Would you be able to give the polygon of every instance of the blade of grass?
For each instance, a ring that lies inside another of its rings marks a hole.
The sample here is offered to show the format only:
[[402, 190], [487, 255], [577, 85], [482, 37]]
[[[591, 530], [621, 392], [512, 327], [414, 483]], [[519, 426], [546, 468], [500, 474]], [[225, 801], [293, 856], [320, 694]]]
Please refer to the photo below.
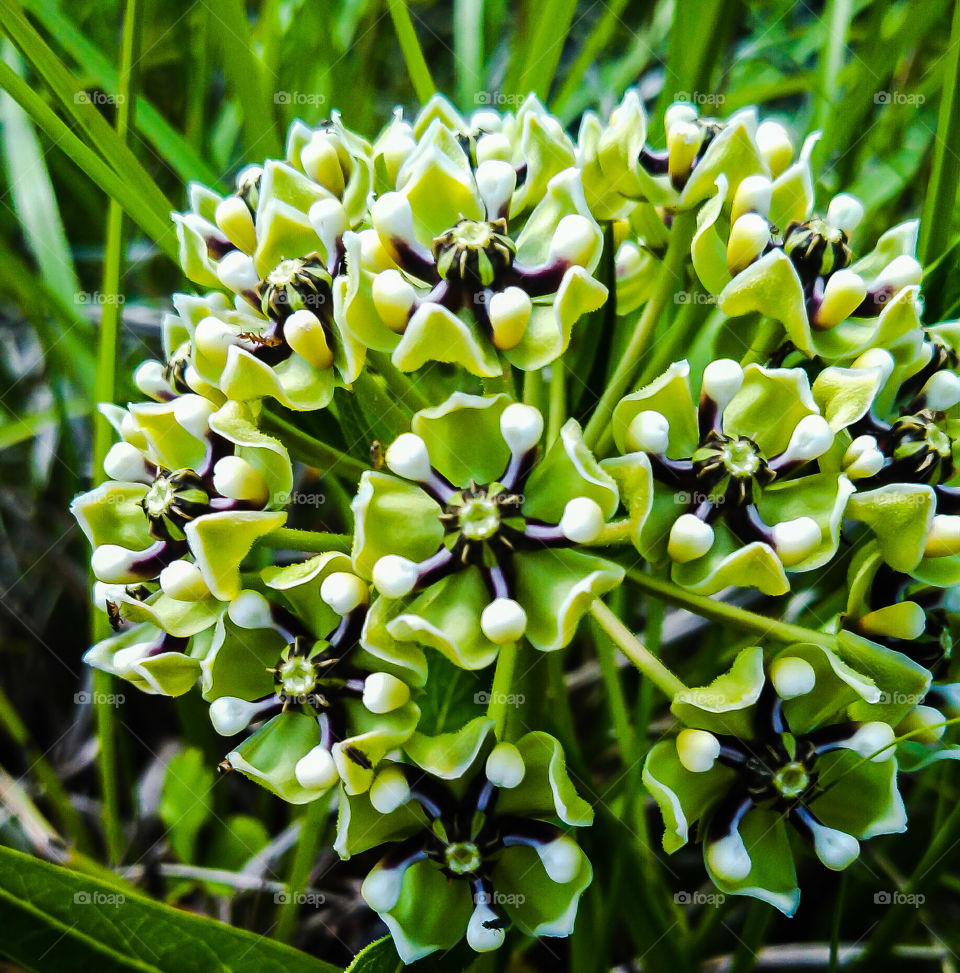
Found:
[[951, 224], [960, 176], [960, 91], [957, 86], [960, 81], [960, 0], [956, 0], [948, 50], [944, 57], [948, 59], [941, 85], [941, 98], [931, 174], [922, 212], [919, 247], [919, 260], [924, 264], [930, 262], [946, 250], [949, 241]]
[[484, 4], [483, 0], [454, 0], [454, 50], [459, 107], [467, 112], [473, 103], [476, 95], [483, 85], [483, 30]]
[[423, 104], [435, 93], [436, 88], [413, 25], [405, 0], [387, 0], [387, 5], [400, 45], [403, 56], [417, 99]]
[[60, 150], [78, 165], [99, 188], [118, 201], [125, 211], [158, 246], [174, 261], [178, 261], [178, 246], [166, 214], [162, 216], [152, 209], [136, 188], [121, 177], [81, 140], [70, 129], [32, 88], [0, 59], [0, 87], [9, 93]]
[[[98, 767], [102, 796], [102, 816], [109, 863], [116, 865], [121, 860], [123, 836], [120, 816], [117, 771], [117, 754], [118, 746], [115, 708], [112, 703], [113, 675], [95, 669], [93, 684], [98, 743]], [[119, 99], [116, 121], [116, 137], [126, 146], [135, 107], [136, 78], [140, 38], [141, 7], [139, 0], [127, 0], [124, 11], [121, 55]], [[116, 396], [116, 364], [119, 348], [122, 302], [117, 299], [103, 303], [99, 338], [94, 402], [113, 402]], [[111, 200], [108, 209], [103, 277], [103, 294], [119, 296], [125, 249], [124, 213], [117, 201]], [[100, 480], [104, 459], [112, 444], [113, 430], [106, 418], [97, 412], [95, 416], [93, 456], [95, 480]], [[109, 633], [105, 614], [95, 612], [93, 618], [94, 640], [100, 640]]]
[[543, 100], [547, 99], [572, 22], [577, 6], [576, 0], [546, 0], [542, 9], [537, 11], [536, 26], [527, 48], [517, 94], [533, 92]]
[[330, 811], [330, 796], [309, 803], [300, 818], [300, 832], [287, 884], [287, 893], [280, 905], [273, 934], [275, 939], [288, 945], [292, 941], [298, 915], [302, 902], [302, 894], [308, 883], [311, 871], [317, 858], [318, 852], [325, 835], [327, 821]]
[[828, 0], [825, 15], [826, 27], [819, 65], [818, 90], [815, 97], [814, 128], [822, 130], [836, 110], [840, 94], [840, 78], [849, 29], [853, 16], [852, 0]]
[[[116, 91], [119, 84], [118, 72], [107, 56], [80, 30], [58, 4], [49, 0], [27, 0], [27, 9], [48, 32], [57, 39], [58, 45], [92, 78], [106, 91]], [[186, 138], [175, 130], [143, 95], [138, 95], [136, 102], [136, 128], [184, 182], [195, 178], [214, 188], [218, 183], [218, 176]], [[197, 56], [197, 42], [191, 46], [191, 60]], [[196, 85], [197, 89], [204, 98], [207, 93], [203, 85]], [[189, 98], [192, 105], [194, 91], [191, 87]]]

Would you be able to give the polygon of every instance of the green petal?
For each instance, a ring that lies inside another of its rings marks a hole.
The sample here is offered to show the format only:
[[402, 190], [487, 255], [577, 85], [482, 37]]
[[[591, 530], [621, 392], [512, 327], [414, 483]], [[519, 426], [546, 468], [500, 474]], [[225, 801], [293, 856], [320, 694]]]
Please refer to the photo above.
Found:
[[457, 487], [467, 486], [472, 480], [479, 484], [486, 484], [499, 478], [505, 470], [510, 458], [510, 451], [500, 431], [500, 417], [511, 400], [507, 395], [478, 396], [455, 392], [441, 404], [418, 412], [412, 420], [412, 430], [423, 438], [433, 467]]
[[271, 366], [243, 348], [233, 344], [228, 351], [227, 362], [219, 378], [220, 387], [228, 397], [243, 401], [272, 397], [286, 407], [298, 411], [312, 411], [326, 407], [332, 399], [334, 386], [334, 374], [332, 369], [318, 370], [295, 353], [275, 366]]
[[849, 368], [829, 367], [822, 370], [813, 382], [812, 391], [814, 399], [834, 433], [845, 428], [865, 415], [870, 408], [883, 382], [883, 374], [881, 368]]
[[656, 561], [663, 557], [649, 557], [641, 545], [642, 528], [651, 512], [653, 504], [654, 484], [652, 470], [647, 454], [642, 452], [633, 452], [625, 455], [602, 460], [600, 464], [602, 469], [612, 477], [622, 498], [630, 520], [633, 525], [632, 538], [634, 543], [649, 560]]
[[572, 549], [555, 548], [538, 551], [522, 551], [514, 555], [516, 570], [516, 599], [525, 609], [527, 616], [526, 637], [534, 647], [542, 651], [553, 651], [570, 643], [581, 619], [595, 599], [620, 584], [625, 573], [623, 568], [599, 557]]
[[569, 215], [579, 215], [588, 220], [594, 231], [594, 246], [591, 258], [585, 265], [587, 271], [591, 273], [599, 261], [603, 242], [603, 234], [587, 206], [579, 174], [575, 168], [569, 168], [550, 181], [546, 194], [530, 215], [516, 240], [518, 261], [527, 265], [539, 265], [548, 259], [550, 245], [560, 220]]
[[716, 181], [716, 194], [697, 212], [697, 228], [691, 244], [691, 256], [694, 269], [703, 287], [711, 294], [719, 294], [732, 279], [726, 263], [727, 244], [718, 231], [717, 222], [721, 216], [727, 193], [728, 183], [725, 175], [721, 174]]
[[317, 555], [306, 560], [283, 566], [268, 566], [262, 570], [261, 576], [265, 585], [279, 594], [280, 598], [317, 637], [324, 637], [333, 631], [341, 619], [320, 597], [320, 586], [329, 575], [338, 572], [352, 573], [352, 561], [344, 554], [331, 552]]
[[374, 768], [390, 753], [409, 740], [415, 729], [420, 715], [419, 708], [411, 702], [387, 714], [373, 714], [360, 703], [347, 703], [349, 722], [349, 736], [332, 747], [332, 755], [347, 794], [357, 794], [368, 790], [374, 778]]
[[713, 546], [708, 554], [691, 562], [680, 564], [674, 563], [671, 570], [672, 579], [684, 587], [701, 594], [714, 594], [728, 586], [754, 587], [768, 595], [781, 595], [789, 591], [790, 586], [781, 562], [772, 548], [765, 543], [755, 542], [744, 545], [722, 523], [715, 531], [716, 538]]
[[360, 638], [361, 660], [365, 667], [390, 672], [408, 683], [411, 687], [420, 688], [425, 684], [427, 677], [427, 662], [422, 649], [414, 643], [393, 638], [388, 631], [389, 622], [406, 609], [401, 600], [378, 597], [373, 602], [368, 611]]
[[191, 637], [214, 625], [226, 607], [223, 603], [212, 599], [191, 602], [176, 600], [158, 591], [149, 601], [142, 601], [122, 595], [116, 599], [123, 604], [123, 615], [127, 620], [135, 622], [147, 622], [175, 637]]
[[689, 363], [685, 360], [671, 364], [663, 374], [639, 391], [625, 397], [615, 408], [612, 421], [614, 438], [619, 450], [624, 453], [630, 449], [627, 439], [627, 433], [632, 420], [641, 412], [651, 410], [659, 412], [666, 417], [670, 425], [668, 454], [669, 458], [689, 457], [697, 447], [699, 440], [697, 409], [690, 389], [689, 378], [690, 370]]
[[[261, 280], [271, 273], [281, 261], [290, 256], [300, 257], [313, 252], [323, 250], [319, 237], [310, 223], [306, 212], [312, 203], [330, 196], [313, 182], [315, 190], [313, 200], [306, 204], [306, 211], [278, 199], [269, 199], [258, 207], [256, 227], [257, 233], [257, 248], [253, 256], [255, 269]], [[307, 178], [298, 174], [301, 179]]]
[[456, 780], [470, 776], [469, 771], [489, 746], [495, 722], [485, 716], [479, 716], [455, 731], [431, 736], [419, 733], [414, 734], [405, 746], [406, 753], [419, 767], [433, 776], [446, 780]]
[[362, 474], [358, 492], [351, 505], [354, 514], [355, 526], [351, 557], [356, 571], [365, 578], [371, 577], [374, 564], [385, 554], [398, 554], [416, 561], [422, 561], [436, 552], [442, 543], [444, 529], [439, 519], [440, 509], [437, 503], [418, 486], [386, 473], [367, 471]]
[[811, 809], [826, 826], [838, 829], [863, 840], [885, 834], [905, 832], [907, 827], [906, 811], [897, 786], [897, 762], [891, 749], [889, 759], [877, 761], [864, 761], [860, 755], [848, 750], [842, 750], [823, 755], [819, 762], [819, 783], [825, 792], [811, 802]]
[[186, 219], [184, 214], [173, 213], [171, 217], [175, 224], [179, 245], [179, 263], [185, 275], [193, 282], [203, 287], [217, 287], [221, 286], [216, 270], [217, 263], [210, 257], [204, 236], [191, 220]]
[[496, 351], [483, 334], [468, 311], [461, 318], [440, 304], [424, 303], [414, 313], [392, 355], [392, 362], [404, 372], [415, 371], [428, 362], [440, 362], [460, 365], [473, 375], [484, 377], [499, 376], [503, 371]]
[[105, 544], [117, 544], [129, 550], [136, 551], [144, 550], [155, 542], [149, 532], [149, 523], [140, 504], [146, 493], [146, 485], [108, 481], [93, 489], [78, 496], [71, 503], [70, 510], [93, 548]]
[[867, 525], [874, 532], [886, 562], [897, 571], [909, 572], [920, 562], [936, 508], [936, 497], [931, 487], [925, 485], [892, 484], [872, 490], [853, 494], [847, 502], [846, 515]]
[[762, 649], [756, 646], [741, 649], [728, 671], [718, 676], [708, 686], [688, 689], [677, 693], [671, 705], [671, 712], [686, 726], [750, 739], [753, 735], [753, 715], [749, 710], [758, 700], [765, 681]]
[[366, 792], [352, 796], [348, 795], [341, 788], [338, 812], [337, 835], [333, 848], [343, 860], [389, 841], [399, 840], [418, 831], [426, 826], [426, 817], [417, 801], [410, 801], [387, 814], [382, 814], [373, 807]]
[[210, 650], [201, 663], [203, 699], [210, 701], [222, 696], [232, 696], [251, 701], [262, 698], [274, 691], [274, 678], [267, 669], [276, 665], [287, 641], [273, 629], [247, 629], [239, 627], [225, 614], [218, 623]]
[[723, 173], [729, 180], [731, 187], [736, 187], [746, 176], [762, 173], [764, 169], [754, 138], [757, 125], [756, 108], [747, 108], [739, 111], [729, 117], [720, 132], [711, 142], [694, 169], [680, 196], [677, 206], [683, 209], [691, 209], [711, 196], [718, 177]]
[[[149, 444], [149, 453], [151, 458], [167, 469], [174, 470], [186, 468], [195, 469], [203, 460], [207, 447], [206, 440], [198, 438], [181, 426], [175, 415], [175, 404], [178, 399], [171, 402], [131, 404], [128, 411], [145, 435]], [[193, 396], [194, 400], [207, 404], [198, 396]]]
[[159, 636], [159, 630], [152, 625], [146, 623], [133, 626], [125, 631], [96, 643], [84, 655], [84, 661], [89, 665], [122, 678], [147, 694], [156, 694], [174, 697], [187, 693], [196, 683], [200, 670], [200, 664], [197, 659], [183, 652], [165, 652], [139, 660], [132, 664], [118, 667], [114, 661], [118, 652], [140, 644], [151, 642]]

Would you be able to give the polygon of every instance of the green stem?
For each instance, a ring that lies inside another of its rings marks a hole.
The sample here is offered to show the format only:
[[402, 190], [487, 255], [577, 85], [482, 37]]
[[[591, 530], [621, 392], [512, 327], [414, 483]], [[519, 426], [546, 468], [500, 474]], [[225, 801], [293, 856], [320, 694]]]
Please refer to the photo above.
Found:
[[644, 307], [617, 367], [601, 397], [584, 431], [584, 442], [594, 450], [609, 431], [610, 421], [615, 405], [628, 389], [641, 359], [647, 348], [652, 331], [672, 295], [681, 288], [685, 280], [683, 269], [689, 255], [689, 248], [696, 225], [696, 215], [694, 211], [678, 213], [675, 217], [667, 250], [655, 289]]
[[559, 438], [560, 431], [567, 417], [566, 371], [562, 360], [558, 359], [552, 365], [551, 376], [549, 388], [549, 421], [547, 439], [548, 444], [552, 443]]
[[629, 579], [648, 594], [680, 607], [709, 620], [728, 625], [786, 644], [801, 642], [814, 642], [832, 649], [836, 647], [836, 639], [833, 635], [784, 622], [705, 596], [690, 592], [671, 582], [652, 577], [636, 569], [631, 569], [626, 572]]
[[386, 353], [381, 352], [367, 351], [368, 358], [387, 386], [402, 403], [409, 408], [412, 413], [428, 407], [430, 403], [428, 399], [411, 379], [397, 368]]
[[509, 643], [501, 646], [497, 660], [487, 710], [487, 717], [495, 721], [495, 733], [498, 740], [504, 739], [506, 728], [509, 703], [518, 652], [518, 643]]
[[771, 318], [762, 318], [758, 324], [752, 341], [747, 351], [742, 358], [740, 364], [744, 367], [752, 363], [764, 364], [779, 345], [783, 337], [783, 329], [781, 323]]
[[750, 906], [739, 941], [739, 945], [730, 967], [730, 973], [748, 973], [756, 967], [757, 957], [767, 929], [773, 917], [773, 908], [766, 902], [755, 900]]
[[350, 535], [328, 533], [290, 528], [279, 528], [260, 537], [258, 542], [273, 549], [287, 549], [302, 552], [322, 553], [331, 552], [350, 553], [352, 540]]
[[404, 59], [417, 98], [423, 105], [434, 93], [436, 88], [418, 39], [407, 7], [403, 0], [387, 0], [387, 6], [394, 25]]
[[310, 802], [301, 818], [299, 836], [287, 884], [287, 894], [278, 911], [277, 921], [273, 934], [275, 939], [288, 944], [292, 941], [301, 904], [300, 899], [301, 894], [308, 884], [311, 871], [317, 858], [319, 848], [324, 835], [326, 821], [329, 814], [329, 796]]
[[296, 428], [293, 424], [268, 410], [264, 410], [261, 415], [260, 422], [262, 430], [281, 438], [293, 458], [319, 469], [324, 474], [335, 474], [357, 483], [362, 474], [369, 469], [368, 465]]
[[542, 372], [537, 371], [524, 372], [522, 390], [522, 401], [526, 404], [538, 408], [542, 413], [544, 410], [544, 381]]
[[656, 685], [671, 699], [678, 693], [686, 690], [685, 686], [674, 673], [670, 670], [643, 645], [602, 601], [598, 599], [593, 602], [590, 610], [594, 617], [606, 633], [642, 674]]

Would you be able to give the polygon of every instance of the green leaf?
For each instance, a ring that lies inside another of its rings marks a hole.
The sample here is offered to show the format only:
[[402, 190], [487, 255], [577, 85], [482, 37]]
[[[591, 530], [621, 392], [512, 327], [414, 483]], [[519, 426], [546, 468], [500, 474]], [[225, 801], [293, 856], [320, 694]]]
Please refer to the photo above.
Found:
[[196, 839], [201, 827], [209, 818], [213, 810], [211, 795], [215, 777], [201, 749], [193, 747], [175, 755], [167, 765], [158, 811], [161, 819], [166, 827], [169, 840], [174, 851], [181, 861], [188, 863], [195, 861]]
[[41, 861], [7, 848], [0, 848], [0, 927], [5, 931], [0, 941], [0, 954], [34, 973], [60, 973], [67, 970], [97, 969], [99, 973], [111, 973], [116, 970], [176, 970], [180, 973], [208, 973], [213, 970], [235, 973], [333, 973], [336, 967], [271, 940], [198, 915], [174, 909], [139, 894], [122, 893], [114, 886]]

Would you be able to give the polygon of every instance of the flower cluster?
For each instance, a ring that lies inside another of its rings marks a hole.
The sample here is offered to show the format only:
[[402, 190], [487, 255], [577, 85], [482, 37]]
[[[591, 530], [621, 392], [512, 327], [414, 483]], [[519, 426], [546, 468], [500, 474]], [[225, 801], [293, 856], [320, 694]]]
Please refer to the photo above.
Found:
[[[662, 138], [651, 138], [640, 95], [630, 91], [607, 118], [587, 112], [574, 139], [532, 95], [511, 114], [482, 110], [466, 118], [437, 96], [410, 121], [400, 111], [372, 142], [350, 131], [336, 114], [316, 128], [294, 123], [283, 156], [242, 170], [228, 195], [192, 184], [188, 211], [175, 215], [183, 271], [198, 291], [175, 295], [163, 328], [163, 359], [142, 363], [134, 379], [148, 402], [102, 408], [118, 434], [98, 484], [72, 506], [91, 547], [96, 601], [114, 629], [85, 659], [148, 692], [176, 697], [198, 687], [233, 768], [294, 805], [327, 798], [340, 807], [335, 849], [343, 858], [381, 847], [361, 894], [386, 924], [405, 963], [465, 939], [475, 951], [498, 949], [509, 935], [569, 936], [593, 869], [570, 829], [590, 826], [594, 813], [569, 779], [562, 747], [524, 706], [505, 714], [515, 673], [585, 637], [582, 621], [604, 595], [624, 585], [622, 641], [639, 613], [635, 578], [651, 565], [672, 601], [694, 609], [733, 585], [776, 596], [847, 576], [845, 600], [795, 644], [745, 648], [709, 686], [691, 690], [630, 642], [620, 646], [669, 696], [679, 726], [647, 753], [642, 780], [663, 811], [667, 853], [685, 845], [696, 823], [708, 875], [723, 892], [757, 896], [792, 914], [800, 901], [789, 828], [828, 869], [856, 861], [861, 840], [906, 829], [897, 773], [960, 754], [947, 729], [960, 711], [952, 660], [960, 569], [960, 327], [923, 324], [915, 221], [893, 228], [859, 249], [864, 206], [844, 193], [816, 209], [809, 137], [797, 153], [785, 127], [747, 108], [726, 119], [703, 118], [686, 102], [667, 110]], [[453, 709], [441, 728], [423, 715], [448, 704], [442, 673], [463, 670], [482, 688], [486, 714]], [[290, 504], [301, 484], [321, 476], [334, 500], [322, 520]], [[689, 278], [698, 298], [671, 317], [668, 303]]]

